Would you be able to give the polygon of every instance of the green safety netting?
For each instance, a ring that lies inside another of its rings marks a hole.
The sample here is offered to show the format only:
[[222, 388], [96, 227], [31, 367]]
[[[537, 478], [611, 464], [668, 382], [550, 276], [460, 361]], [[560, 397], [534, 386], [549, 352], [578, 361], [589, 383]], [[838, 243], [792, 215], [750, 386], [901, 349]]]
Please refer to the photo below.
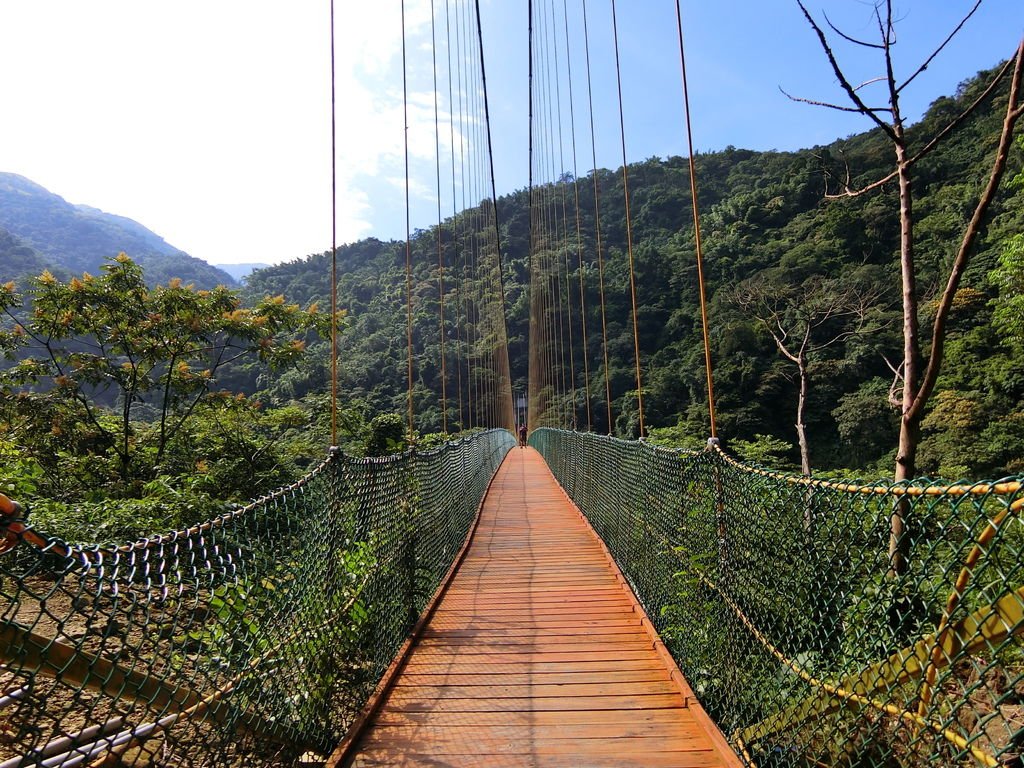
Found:
[[[744, 465], [713, 446], [704, 452], [684, 453], [597, 435], [540, 429], [531, 438], [567, 492], [606, 543], [700, 699], [739, 754], [751, 767], [849, 766], [853, 767], [1019, 765], [1024, 751], [1024, 493], [1020, 477], [997, 482], [948, 485], [926, 482], [869, 485], [815, 480]], [[904, 554], [903, 567], [893, 567], [890, 530], [894, 514], [906, 524], [895, 550]]]
[[476, 433], [432, 451], [358, 460], [336, 452], [299, 482], [206, 524], [122, 546], [73, 546], [38, 532], [19, 517], [0, 515], [0, 768], [132, 765], [233, 766], [319, 764], [341, 739], [378, 682], [463, 543], [490, 478], [514, 441], [506, 430]]

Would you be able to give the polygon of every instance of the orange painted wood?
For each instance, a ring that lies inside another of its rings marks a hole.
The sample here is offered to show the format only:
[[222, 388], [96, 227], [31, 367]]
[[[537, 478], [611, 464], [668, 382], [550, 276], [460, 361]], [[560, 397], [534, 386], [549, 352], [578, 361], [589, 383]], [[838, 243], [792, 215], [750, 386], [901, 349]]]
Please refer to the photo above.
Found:
[[599, 540], [560, 489], [539, 454], [531, 449], [512, 449], [492, 483], [465, 556], [373, 714], [350, 750], [331, 759], [350, 766], [596, 766], [674, 766], [678, 768], [735, 768], [741, 764], [699, 706]]

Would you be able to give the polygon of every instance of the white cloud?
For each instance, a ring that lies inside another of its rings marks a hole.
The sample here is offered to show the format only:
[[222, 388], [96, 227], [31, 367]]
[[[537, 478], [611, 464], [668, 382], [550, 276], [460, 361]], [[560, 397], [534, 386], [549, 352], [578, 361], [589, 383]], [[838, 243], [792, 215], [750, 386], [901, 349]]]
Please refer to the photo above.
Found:
[[[74, 0], [41, 0], [31, 3], [7, 3], [0, 12], [0, 71], [20, 74], [0, 80], [0, 95], [8, 116], [0, 125], [0, 169], [24, 174], [73, 202], [82, 202], [137, 219], [191, 254], [213, 261], [279, 261], [330, 247], [330, 132], [329, 31], [327, 4], [185, 0], [171, 5], [114, 0], [89, 5]], [[338, 242], [357, 239], [373, 231], [377, 207], [396, 208], [401, 200], [371, 200], [366, 190], [371, 180], [402, 166], [401, 21], [397, 3], [336, 3]], [[410, 152], [413, 157], [434, 159], [433, 92], [420, 89], [410, 97]], [[406, 30], [417, 52], [430, 33], [430, 0], [407, 0]]]

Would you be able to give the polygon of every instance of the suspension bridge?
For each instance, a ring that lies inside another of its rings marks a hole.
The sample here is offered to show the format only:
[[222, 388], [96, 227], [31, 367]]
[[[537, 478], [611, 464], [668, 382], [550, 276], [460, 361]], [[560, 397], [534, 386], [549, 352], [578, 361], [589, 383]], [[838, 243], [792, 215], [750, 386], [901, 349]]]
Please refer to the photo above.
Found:
[[[457, 434], [439, 447], [378, 458], [352, 457], [336, 449], [298, 482], [202, 524], [119, 545], [72, 544], [32, 527], [30, 511], [0, 495], [0, 768], [99, 766], [715, 766], [1013, 766], [1024, 753], [1024, 529], [1021, 479], [964, 484], [833, 482], [738, 462], [716, 440], [710, 354], [706, 355], [711, 438], [705, 451], [679, 451], [612, 437], [614, 404], [634, 400], [638, 433], [644, 435], [638, 301], [631, 246], [625, 126], [620, 123], [627, 248], [614, 265], [628, 274], [636, 390], [631, 397], [612, 397], [605, 274], [596, 157], [593, 232], [581, 227], [574, 115], [562, 113], [549, 91], [563, 81], [573, 106], [569, 45], [581, 40], [590, 63], [587, 3], [581, 5], [584, 31], [575, 37], [556, 3], [530, 3], [531, 78], [551, 84], [531, 98], [531, 173], [529, 370], [525, 378], [511, 367], [501, 236], [490, 151], [483, 41], [476, 4], [446, 1], [431, 55], [435, 95], [446, 90], [437, 62], [448, 60], [448, 126], [435, 103], [435, 142], [450, 134], [453, 217], [437, 224], [437, 345], [443, 432]], [[410, 237], [406, 241], [408, 429], [415, 432], [418, 360]], [[895, 516], [901, 521], [899, 569], [890, 557]], [[530, 426], [529, 446], [517, 446], [512, 431], [524, 419]], [[590, 277], [596, 277], [599, 306], [587, 305]], [[528, 392], [525, 415], [516, 413], [515, 390]], [[573, 134], [569, 159], [563, 154], [563, 123]], [[437, 193], [442, 200], [441, 153], [437, 150]], [[332, 401], [338, 402], [336, 337]], [[571, 166], [571, 183], [553, 183]]]

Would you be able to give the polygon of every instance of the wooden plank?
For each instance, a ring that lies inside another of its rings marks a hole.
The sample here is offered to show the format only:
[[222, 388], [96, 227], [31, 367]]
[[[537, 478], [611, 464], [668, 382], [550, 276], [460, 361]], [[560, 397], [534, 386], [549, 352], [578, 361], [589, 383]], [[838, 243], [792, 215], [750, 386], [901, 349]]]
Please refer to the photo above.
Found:
[[657, 667], [647, 669], [627, 670], [602, 670], [589, 672], [577, 670], [566, 672], [510, 672], [497, 679], [469, 672], [453, 673], [442, 673], [406, 672], [396, 683], [396, 689], [405, 686], [413, 687], [439, 685], [473, 686], [520, 685], [534, 684], [541, 685], [579, 683], [612, 683], [616, 684], [655, 681], [666, 681], [670, 679], [666, 670]]
[[538, 663], [583, 661], [596, 660], [613, 661], [651, 658], [651, 649], [641, 650], [611, 650], [603, 649], [595, 651], [582, 649], [565, 650], [547, 649], [542, 651], [526, 648], [503, 647], [500, 651], [493, 648], [475, 650], [471, 647], [444, 647], [440, 648], [417, 648], [416, 652], [418, 657], [429, 660], [460, 660], [464, 663], [475, 665], [516, 663], [533, 665]]
[[458, 568], [383, 698], [380, 707], [350, 751], [334, 755], [329, 765], [370, 766], [605, 766], [675, 766], [683, 768], [736, 768], [740, 763], [699, 707], [601, 543], [558, 487], [538, 454], [529, 449], [511, 451], [492, 483], [471, 542]]
[[[543, 639], [547, 640], [564, 636], [578, 639], [579, 635], [572, 625], [560, 625], [545, 627], [518, 627], [499, 624], [492, 628], [467, 628], [463, 625], [459, 628], [430, 628], [421, 635], [424, 639], [441, 639], [453, 641], [459, 638], [479, 639], [484, 636], [490, 639], [497, 638]], [[589, 636], [594, 637], [622, 636], [622, 635], [643, 637], [645, 634], [639, 624], [608, 624], [596, 626], [590, 625]]]
[[428, 752], [413, 752], [401, 754], [396, 752], [386, 752], [382, 754], [376, 753], [356, 756], [351, 764], [352, 768], [376, 768], [383, 765], [392, 768], [451, 768], [455, 766], [462, 768], [564, 768], [580, 768], [582, 764], [588, 768], [715, 768], [722, 764], [713, 753], [663, 753], [645, 752], [637, 755], [589, 756], [581, 764], [579, 755], [478, 755], [470, 754], [458, 756], [457, 763], [448, 756], [435, 757]]
[[515, 684], [503, 680], [490, 686], [486, 692], [479, 691], [479, 686], [453, 684], [448, 682], [410, 686], [406, 685], [395, 685], [388, 700], [392, 702], [422, 700], [433, 700], [465, 698], [478, 698], [483, 694], [493, 699], [506, 698], [538, 698], [567, 697], [671, 695], [678, 692], [673, 683], [668, 680], [657, 681], [548, 683], [544, 682]]
[[[551, 738], [532, 736], [528, 742], [531, 755], [577, 755], [584, 750], [588, 756], [615, 756], [625, 754], [644, 754], [652, 752], [707, 752], [705, 733], [686, 736], [669, 736], [648, 732], [632, 736], [605, 736], [555, 737]], [[522, 742], [518, 739], [494, 736], [489, 730], [487, 735], [476, 734], [475, 738], [435, 737], [429, 741], [431, 755], [522, 755]], [[387, 732], [375, 733], [364, 741], [363, 749], [370, 755], [375, 750], [404, 752], [421, 750], [424, 740], [419, 736], [403, 738]]]
[[[595, 730], [592, 724], [579, 723], [573, 724], [554, 724], [545, 725], [494, 725], [490, 726], [468, 725], [378, 725], [365, 739], [365, 744], [384, 743], [391, 738], [408, 740], [413, 739], [445, 741], [476, 740], [484, 733], [491, 739], [514, 741], [532, 738], [555, 740], [602, 739], [610, 737]], [[699, 739], [705, 734], [700, 727], [692, 723], [673, 723], [654, 721], [637, 722], [630, 719], [621, 719], [609, 728], [604, 730], [604, 734], [613, 733], [615, 738], [627, 738], [668, 733], [677, 738]]]
[[600, 619], [596, 618], [572, 620], [560, 617], [546, 618], [500, 619], [496, 617], [474, 617], [469, 621], [446, 615], [438, 618], [430, 623], [431, 630], [451, 628], [482, 628], [497, 627], [511, 629], [543, 629], [569, 627], [584, 629], [621, 626], [636, 627], [641, 626], [641, 619], [628, 616], [611, 616]]
[[573, 650], [585, 651], [591, 649], [595, 651], [610, 649], [633, 650], [646, 650], [652, 646], [651, 640], [639, 632], [625, 635], [583, 635], [562, 635], [542, 637], [495, 637], [480, 633], [477, 637], [437, 638], [424, 638], [417, 645], [417, 650], [429, 651], [453, 648], [472, 653], [527, 651], [531, 653], [557, 652]]
[[410, 699], [389, 697], [384, 704], [385, 709], [403, 712], [519, 712], [597, 710], [617, 711], [625, 718], [629, 711], [651, 709], [683, 709], [683, 699], [677, 692], [672, 694], [551, 697], [492, 698], [488, 696], [457, 699]]
[[574, 725], [588, 726], [596, 732], [621, 726], [624, 721], [632, 725], [645, 724], [656, 724], [666, 728], [689, 724], [697, 726], [690, 721], [680, 718], [680, 711], [674, 708], [631, 711], [626, 718], [622, 712], [607, 710], [547, 711], [498, 713], [468, 713], [450, 711], [437, 713], [392, 711], [385, 708], [380, 711], [375, 722], [375, 726], [408, 726], [419, 727], [430, 725], [443, 728], [458, 727], [472, 727], [484, 729], [505, 726], [546, 727], [560, 727]]
[[[529, 610], [529, 614], [535, 617], [544, 616], [550, 618], [554, 618], [571, 616], [577, 618], [598, 618], [602, 616], [619, 616], [623, 615], [624, 606], [613, 604], [597, 603], [591, 606], [571, 606], [567, 607], [553, 606], [541, 604]], [[489, 616], [494, 617], [508, 617], [515, 620], [523, 616], [524, 610], [513, 605], [511, 606], [502, 601], [493, 604], [483, 600], [477, 607], [464, 607], [446, 608], [444, 616], [460, 614], [468, 614], [470, 618], [479, 614], [481, 610], [486, 609]]]
[[653, 669], [667, 672], [660, 660], [646, 656], [642, 659], [618, 659], [596, 660], [588, 658], [575, 661], [533, 661], [525, 668], [518, 657], [509, 663], [489, 661], [486, 666], [487, 676], [482, 676], [479, 671], [485, 668], [478, 664], [473, 665], [465, 664], [454, 666], [449, 661], [433, 659], [429, 660], [415, 658], [410, 660], [405, 669], [408, 674], [450, 674], [455, 669], [484, 679], [483, 685], [489, 684], [485, 677], [513, 673], [537, 675], [558, 673], [581, 674], [589, 674], [605, 671], [628, 671]]

